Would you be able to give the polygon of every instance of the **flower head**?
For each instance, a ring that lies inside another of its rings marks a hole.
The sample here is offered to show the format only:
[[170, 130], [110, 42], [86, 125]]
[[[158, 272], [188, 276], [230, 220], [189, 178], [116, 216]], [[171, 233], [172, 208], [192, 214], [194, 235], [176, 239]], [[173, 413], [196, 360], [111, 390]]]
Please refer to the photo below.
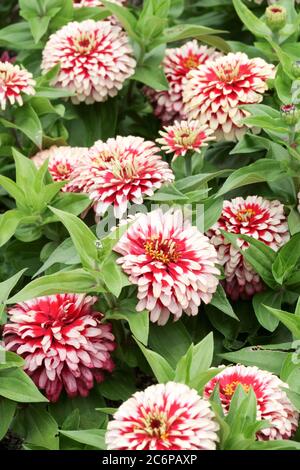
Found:
[[12, 105], [16, 103], [22, 107], [23, 102], [22, 95], [34, 95], [35, 93], [34, 87], [36, 83], [31, 73], [17, 65], [13, 65], [11, 62], [5, 61], [7, 62], [0, 62], [0, 101], [1, 109], [5, 110], [8, 101]]
[[196, 40], [192, 40], [180, 47], [167, 49], [165, 55], [162, 66], [167, 78], [169, 85], [169, 90], [165, 91], [156, 91], [146, 87], [145, 92], [154, 106], [154, 114], [166, 124], [172, 123], [176, 119], [180, 120], [185, 118], [184, 106], [182, 94], [183, 92], [183, 85], [189, 72], [205, 62], [209, 59], [215, 58], [221, 55], [214, 49], [203, 45], [199, 45]]
[[6, 349], [17, 353], [25, 359], [25, 370], [40, 389], [44, 390], [50, 401], [56, 401], [64, 388], [70, 398], [78, 395], [87, 396], [95, 381], [100, 382], [104, 380], [104, 371], [112, 371], [114, 367], [110, 353], [115, 348], [114, 337], [111, 331], [111, 324], [101, 324], [103, 316], [100, 312], [93, 311], [92, 306], [97, 301], [96, 297], [74, 294], [60, 294], [38, 298], [17, 304], [8, 310], [10, 323], [6, 324], [4, 328], [4, 337]]
[[[239, 250], [226, 240], [222, 234], [220, 229], [230, 233], [247, 235], [266, 244], [276, 251], [289, 240], [289, 236], [287, 220], [284, 213], [284, 206], [278, 201], [269, 201], [258, 196], [249, 196], [245, 199], [238, 197], [230, 201], [224, 201], [222, 214], [218, 221], [208, 232], [208, 236], [218, 252], [219, 263], [224, 266], [225, 274], [225, 287], [228, 294], [235, 300], [239, 297], [246, 298], [252, 297], [256, 292], [263, 290], [263, 285], [259, 276], [243, 257]], [[248, 248], [248, 243], [242, 239], [238, 239], [238, 246], [243, 250]]]
[[113, 249], [122, 255], [117, 261], [129, 276], [130, 281], [138, 286], [138, 300], [137, 311], [149, 310], [151, 321], [156, 322], [161, 325], [165, 324], [172, 313], [175, 320], [179, 319], [184, 311], [187, 315], [197, 315], [200, 302], [209, 303], [217, 287], [219, 271], [216, 267], [217, 257], [216, 251], [207, 238], [187, 221], [183, 221], [183, 214], [181, 210], [171, 211], [164, 213], [159, 209], [147, 214], [140, 215], [135, 223], [134, 222]]
[[115, 216], [120, 219], [126, 211], [129, 203], [142, 204], [144, 196], [152, 196], [155, 190], [161, 187], [163, 183], [172, 182], [174, 178], [173, 174], [167, 163], [162, 160], [158, 149], [152, 141], [146, 141], [140, 137], [129, 136], [125, 137], [118, 136], [107, 140], [107, 142], [98, 141], [90, 150], [88, 158], [78, 166], [73, 175], [73, 184], [89, 195], [94, 204], [94, 208], [97, 215], [103, 215], [111, 204], [114, 208]]
[[261, 370], [256, 367], [247, 367], [243, 365], [235, 365], [227, 368], [208, 382], [204, 390], [204, 397], [209, 398], [217, 384], [219, 387], [219, 394], [225, 415], [228, 411], [232, 397], [238, 385], [241, 385], [247, 394], [252, 387], [257, 400], [257, 420], [268, 420], [271, 427], [260, 430], [257, 435], [258, 440], [266, 440], [289, 439], [295, 431], [298, 425], [299, 416], [293, 405], [288, 398], [286, 393], [283, 388], [288, 388], [288, 385], [281, 381], [278, 377], [267, 371]]
[[[53, 180], [57, 182], [70, 180], [75, 169], [87, 156], [88, 148], [61, 146], [62, 147], [52, 146], [51, 148], [38, 152], [32, 159], [35, 164], [39, 169], [46, 160], [49, 159], [48, 166], [48, 170]], [[62, 189], [62, 191], [70, 191], [75, 192], [79, 190], [75, 186], [72, 181], [69, 185], [68, 182]]]
[[293, 104], [288, 104], [286, 105], [282, 105], [280, 109], [282, 118], [287, 125], [291, 126], [295, 126], [298, 122], [300, 118], [300, 110]]
[[174, 125], [164, 127], [164, 130], [159, 132], [162, 138], [157, 139], [156, 142], [162, 145], [162, 150], [164, 150], [168, 153], [173, 153], [174, 155], [173, 160], [180, 156], [183, 156], [190, 150], [200, 153], [202, 148], [208, 145], [208, 142], [215, 139], [211, 134], [214, 132], [206, 125], [202, 125], [197, 121], [180, 121], [182, 122], [175, 121]]
[[56, 65], [60, 63], [60, 70], [53, 83], [56, 87], [67, 89], [76, 95], [71, 99], [76, 104], [83, 101], [87, 104], [106, 101], [110, 97], [115, 96], [122, 87], [125, 80], [134, 73], [135, 62], [129, 40], [125, 32], [118, 26], [106, 21], [87, 20], [80, 22], [71, 22], [50, 36], [43, 52], [42, 70], [45, 74]]
[[201, 398], [194, 389], [190, 389], [187, 385], [173, 382], [163, 384], [153, 385], [140, 392], [136, 392], [132, 397], [122, 404], [108, 425], [106, 436], [106, 442], [108, 450], [215, 450], [218, 439], [216, 432], [219, 428], [208, 401]]
[[281, 29], [285, 26], [287, 19], [287, 11], [285, 7], [275, 4], [277, 5], [272, 5], [266, 8], [265, 14], [266, 22], [269, 27], [272, 31], [277, 31]]
[[211, 129], [215, 130], [218, 139], [235, 140], [245, 133], [248, 128], [241, 121], [250, 113], [238, 107], [242, 105], [262, 102], [262, 95], [267, 89], [267, 79], [274, 78], [275, 74], [275, 67], [260, 58], [249, 59], [245, 53], [238, 53], [230, 53], [226, 56], [211, 60], [193, 70], [188, 74], [183, 93], [183, 100], [185, 104], [185, 111], [189, 119], [199, 119], [202, 124], [208, 124]]

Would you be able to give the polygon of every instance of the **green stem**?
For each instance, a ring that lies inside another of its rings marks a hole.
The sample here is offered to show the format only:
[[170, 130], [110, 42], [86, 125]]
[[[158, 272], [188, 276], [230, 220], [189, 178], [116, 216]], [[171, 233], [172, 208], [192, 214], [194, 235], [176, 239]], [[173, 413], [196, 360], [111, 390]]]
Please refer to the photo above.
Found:
[[111, 294], [109, 293], [103, 293], [103, 296], [109, 308], [112, 309], [115, 307], [115, 303], [113, 298]]
[[290, 126], [289, 139], [289, 144], [290, 146], [294, 143], [295, 139], [296, 130], [296, 126]]
[[186, 176], [191, 176], [192, 174], [192, 153], [188, 151], [184, 158], [185, 160], [185, 170]]

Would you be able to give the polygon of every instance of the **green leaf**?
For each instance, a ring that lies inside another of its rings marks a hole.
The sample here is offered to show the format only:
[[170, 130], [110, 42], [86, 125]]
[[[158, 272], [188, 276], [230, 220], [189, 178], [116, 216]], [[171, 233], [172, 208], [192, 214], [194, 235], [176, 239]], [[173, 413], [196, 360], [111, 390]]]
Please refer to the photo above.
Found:
[[60, 430], [60, 434], [69, 438], [77, 442], [85, 444], [96, 448], [102, 450], [106, 450], [105, 439], [106, 430], [98, 429], [90, 429], [86, 430], [70, 431]]
[[25, 206], [25, 194], [23, 191], [15, 182], [8, 178], [2, 175], [0, 175], [0, 184], [16, 201], [20, 207]]
[[216, 194], [215, 197], [219, 197], [236, 188], [251, 184], [256, 183], [267, 181], [274, 181], [284, 176], [285, 176], [284, 170], [282, 168], [281, 163], [272, 159], [262, 159], [256, 161], [256, 162], [245, 167], [240, 168], [233, 172], [227, 179], [221, 188]]
[[72, 271], [60, 272], [39, 278], [34, 280], [28, 284], [19, 292], [8, 300], [9, 305], [36, 297], [61, 293], [84, 293], [95, 290], [99, 291], [94, 276], [88, 272], [82, 269], [77, 269]]
[[[86, 194], [78, 193], [68, 193], [60, 192], [56, 198], [51, 203], [52, 207], [58, 209], [62, 209], [66, 212], [76, 215], [80, 214], [86, 209], [87, 209], [90, 204], [89, 198]], [[56, 221], [57, 219], [53, 214], [51, 221]], [[45, 223], [50, 223], [50, 218], [47, 217]]]
[[14, 353], [10, 351], [6, 351], [6, 350], [0, 347], [0, 370], [9, 369], [17, 367], [23, 367], [25, 363], [25, 361], [21, 357]]
[[128, 302], [128, 307], [126, 307], [126, 302], [121, 302], [119, 306], [114, 310], [108, 311], [106, 314], [106, 318], [112, 320], [124, 320], [128, 322], [130, 329], [132, 333], [139, 341], [145, 345], [147, 345], [149, 332], [149, 311], [137, 312]]
[[209, 333], [202, 341], [195, 345], [191, 344], [186, 353], [177, 363], [176, 368], [174, 381], [185, 383], [192, 388], [194, 388], [201, 393], [202, 389], [207, 382], [218, 373], [220, 372], [220, 368], [210, 368], [213, 357], [214, 344], [213, 339], [213, 334]]
[[300, 232], [300, 215], [298, 211], [292, 208], [288, 216], [288, 224], [289, 230], [292, 236]]
[[254, 36], [266, 38], [266, 37], [271, 36], [272, 33], [268, 26], [261, 20], [251, 12], [241, 0], [233, 0], [233, 4], [236, 11], [243, 24], [254, 34]]
[[124, 401], [133, 395], [136, 391], [135, 382], [136, 378], [134, 373], [135, 372], [128, 368], [124, 368], [121, 370], [117, 370], [113, 371], [113, 373], [106, 377], [105, 381], [97, 385], [97, 391], [105, 398], [111, 401]]
[[59, 450], [59, 445], [58, 432], [59, 434], [58, 426], [56, 422], [49, 412], [43, 407], [39, 406], [34, 406], [30, 405], [29, 407], [25, 408], [23, 413], [24, 425], [26, 429], [26, 435], [25, 439], [28, 443], [33, 445], [38, 446], [51, 450]]
[[14, 209], [8, 211], [1, 215], [0, 216], [0, 246], [4, 245], [13, 235], [15, 232], [17, 227], [24, 217], [24, 215], [21, 211]]
[[[276, 254], [271, 248], [260, 241], [246, 235], [238, 235], [226, 232], [222, 230], [222, 233], [225, 238], [237, 248], [246, 260], [255, 270], [262, 278], [267, 285], [273, 289], [276, 289], [278, 286], [273, 276], [272, 271], [272, 265], [275, 259]], [[244, 250], [240, 248], [237, 244], [237, 239], [241, 239], [247, 241], [250, 246]]]
[[164, 34], [152, 44], [152, 47], [155, 47], [160, 44], [164, 43], [168, 43], [172, 42], [179, 41], [190, 38], [197, 38], [201, 39], [201, 36], [206, 36], [213, 35], [224, 32], [223, 30], [215, 30], [211, 28], [199, 25], [193, 24], [179, 24], [169, 28], [164, 29]]
[[5, 281], [1, 283], [0, 284], [0, 320], [1, 320], [6, 302], [12, 289], [13, 289], [27, 269], [28, 268], [25, 268], [14, 275]]
[[279, 351], [271, 350], [264, 350], [262, 345], [258, 347], [247, 347], [235, 352], [220, 354], [220, 356], [230, 362], [241, 363], [247, 366], [252, 366], [254, 365], [264, 370], [264, 369], [269, 371], [279, 376], [284, 360], [286, 359], [287, 353]]
[[136, 32], [137, 21], [134, 15], [126, 8], [114, 3], [104, 0], [102, 2], [107, 9], [118, 18], [119, 21], [127, 32], [130, 37], [139, 42], [140, 40]]
[[234, 312], [234, 311], [231, 305], [221, 284], [219, 284], [215, 293], [212, 298], [210, 304], [217, 308], [219, 310], [223, 312], [227, 315], [233, 318], [238, 321], [239, 321], [239, 319]]
[[280, 308], [282, 299], [282, 295], [281, 292], [275, 292], [270, 290], [255, 294], [252, 300], [253, 307], [257, 318], [259, 322], [263, 327], [269, 331], [273, 332], [277, 327], [280, 321], [272, 315], [270, 313], [266, 308], [265, 305], [276, 308]]
[[57, 217], [65, 226], [69, 233], [80, 257], [83, 266], [93, 269], [96, 267], [97, 260], [98, 256], [98, 251], [96, 245], [97, 238], [96, 237], [82, 220], [72, 214], [68, 213], [52, 207], [50, 207], [51, 210]]
[[141, 344], [137, 339], [136, 341], [145, 357], [151, 368], [155, 376], [159, 383], [165, 383], [169, 381], [174, 379], [175, 372], [167, 361], [167, 360], [157, 353], [148, 349]]
[[6, 434], [8, 430], [16, 410], [17, 403], [5, 398], [1, 397], [0, 398], [0, 414], [1, 418], [0, 423], [0, 442]]
[[200, 202], [203, 204], [204, 214], [204, 227], [201, 226], [201, 218], [200, 221], [200, 225], [197, 224], [198, 229], [202, 232], [205, 232], [215, 224], [218, 220], [222, 212], [223, 204], [223, 199], [221, 198], [217, 198], [217, 199], [213, 196], [209, 198]]
[[284, 280], [289, 278], [289, 276], [295, 268], [299, 260], [300, 256], [300, 233], [293, 236], [283, 247], [281, 247], [277, 254], [274, 262], [272, 266], [272, 272], [275, 279], [281, 286], [284, 282]]
[[4, 397], [14, 401], [23, 403], [38, 402], [46, 402], [48, 401], [39, 391], [35, 385], [29, 377], [23, 370], [16, 368], [9, 368], [11, 369], [0, 370], [0, 395]]
[[193, 344], [191, 344], [191, 345], [184, 356], [178, 362], [176, 367], [174, 381], [188, 385], [190, 384], [190, 370], [192, 361], [193, 353]]
[[179, 322], [169, 322], [162, 328], [161, 326], [151, 323], [150, 324], [149, 345], [151, 349], [157, 352], [165, 358], [175, 370], [176, 365], [180, 359], [186, 352], [192, 342], [191, 336], [182, 322], [178, 321]]
[[288, 126], [284, 124], [283, 120], [279, 118], [275, 119], [270, 118], [272, 117], [264, 116], [251, 116], [243, 119], [243, 123], [247, 124], [248, 126], [252, 127], [252, 126], [270, 130], [271, 131], [278, 133], [287, 133], [288, 131]]
[[42, 148], [42, 142], [43, 132], [41, 123], [36, 113], [32, 107], [28, 104], [25, 104], [21, 107], [17, 108], [14, 112], [15, 120], [15, 124], [2, 118], [0, 120], [4, 127], [16, 129], [20, 131], [24, 134], [40, 149]]
[[290, 330], [293, 335], [295, 339], [300, 339], [300, 317], [288, 312], [270, 307], [266, 305], [265, 304], [266, 309], [279, 320]]
[[199, 186], [207, 183], [213, 179], [224, 176], [231, 173], [233, 170], [228, 169], [224, 169], [210, 173], [203, 173], [186, 177], [176, 181], [175, 186], [178, 190], [184, 192], [193, 190], [199, 188]]
[[188, 201], [188, 197], [178, 190], [175, 185], [171, 184], [168, 184], [168, 185], [155, 192], [149, 199], [152, 201], [165, 202], [171, 201], [186, 202]]
[[300, 443], [295, 441], [289, 440], [279, 440], [273, 441], [267, 440], [269, 441], [258, 441], [254, 442], [249, 446], [248, 450], [300, 450]]
[[33, 278], [39, 275], [57, 263], [68, 265], [75, 265], [80, 263], [80, 259], [72, 241], [70, 238], [67, 238], [53, 251], [44, 263], [34, 275]]
[[105, 284], [107, 288], [114, 296], [119, 297], [123, 287], [127, 286], [131, 284], [127, 277], [122, 270], [122, 268], [115, 261], [119, 258], [115, 253], [111, 253], [104, 261], [101, 265], [101, 275]]
[[135, 72], [131, 79], [138, 81], [158, 91], [168, 90], [169, 86], [166, 76], [162, 69], [157, 67], [153, 68], [144, 64], [138, 67]]

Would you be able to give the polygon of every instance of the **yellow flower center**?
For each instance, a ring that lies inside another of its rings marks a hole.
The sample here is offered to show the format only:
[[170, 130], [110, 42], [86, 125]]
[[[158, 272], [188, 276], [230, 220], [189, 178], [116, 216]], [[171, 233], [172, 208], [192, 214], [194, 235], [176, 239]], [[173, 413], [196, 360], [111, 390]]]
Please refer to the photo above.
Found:
[[57, 171], [58, 171], [60, 175], [67, 175], [69, 174], [69, 170], [67, 164], [61, 163], [60, 162], [57, 166]]
[[249, 209], [243, 209], [239, 210], [236, 216], [237, 220], [241, 222], [245, 222], [250, 220], [255, 214], [255, 212], [253, 209], [247, 208]]
[[221, 65], [216, 67], [216, 73], [221, 82], [229, 83], [234, 81], [239, 77], [240, 65], [239, 63], [234, 66], [231, 64]]
[[93, 33], [87, 32], [82, 32], [80, 36], [72, 39], [73, 45], [76, 51], [77, 52], [81, 54], [87, 54], [91, 52], [95, 45], [95, 38]]
[[155, 236], [146, 241], [144, 245], [145, 253], [153, 259], [161, 262], [165, 264], [172, 262], [177, 262], [180, 256], [178, 252], [176, 243], [172, 240], [161, 240], [159, 237]]
[[223, 392], [226, 396], [231, 397], [234, 393], [239, 384], [240, 385], [241, 385], [245, 392], [248, 393], [250, 389], [250, 385], [241, 383], [240, 381], [234, 381], [228, 384], [223, 388]]
[[190, 56], [184, 60], [184, 66], [189, 69], [194, 69], [198, 67], [199, 63], [199, 61], [197, 57], [195, 56]]
[[135, 426], [135, 430], [149, 435], [149, 436], [158, 438], [164, 440], [168, 440], [168, 421], [166, 413], [162, 411], [156, 410], [149, 412], [142, 410], [144, 417], [141, 424]]
[[176, 144], [181, 146], [187, 148], [193, 145], [195, 142], [197, 138], [198, 133], [197, 131], [193, 131], [189, 129], [183, 129], [180, 131], [176, 132], [175, 137], [174, 135], [174, 140]]

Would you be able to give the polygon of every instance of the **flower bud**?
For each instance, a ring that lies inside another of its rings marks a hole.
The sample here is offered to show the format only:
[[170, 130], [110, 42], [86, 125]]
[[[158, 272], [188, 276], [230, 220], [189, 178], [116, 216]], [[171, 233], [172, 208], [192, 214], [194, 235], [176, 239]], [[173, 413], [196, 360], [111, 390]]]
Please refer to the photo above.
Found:
[[287, 12], [285, 8], [283, 6], [274, 4], [266, 8], [265, 16], [266, 22], [266, 23], [272, 31], [278, 31], [284, 27], [286, 23], [287, 19]]
[[281, 111], [281, 115], [284, 122], [290, 126], [292, 126], [296, 125], [299, 120], [300, 116], [300, 110], [293, 104], [289, 104], [287, 105], [282, 105], [280, 109]]

